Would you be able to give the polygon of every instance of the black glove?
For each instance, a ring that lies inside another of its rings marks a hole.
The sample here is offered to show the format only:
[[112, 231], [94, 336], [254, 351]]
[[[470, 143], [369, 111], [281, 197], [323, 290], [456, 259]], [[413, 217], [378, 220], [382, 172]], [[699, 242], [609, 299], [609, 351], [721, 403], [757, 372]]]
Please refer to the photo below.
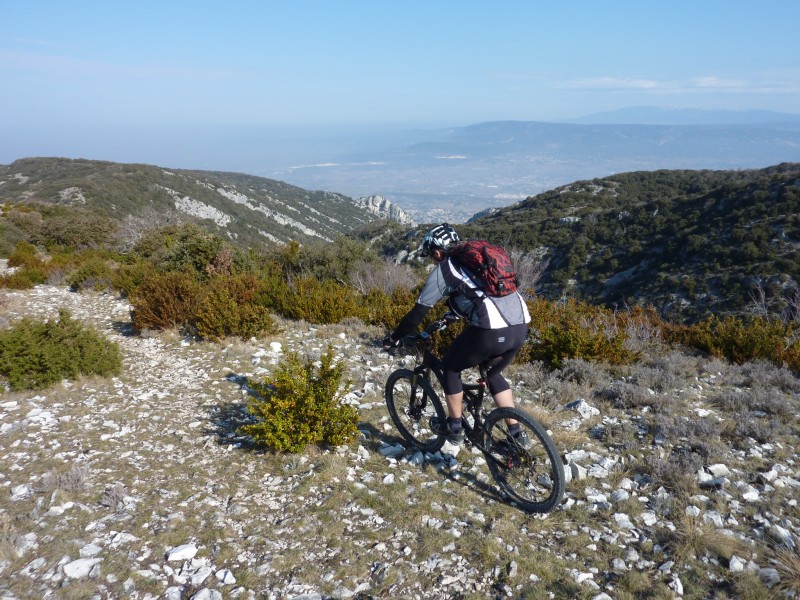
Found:
[[400, 345], [400, 341], [393, 339], [391, 333], [383, 339], [382, 344], [384, 350], [388, 350], [396, 347]]

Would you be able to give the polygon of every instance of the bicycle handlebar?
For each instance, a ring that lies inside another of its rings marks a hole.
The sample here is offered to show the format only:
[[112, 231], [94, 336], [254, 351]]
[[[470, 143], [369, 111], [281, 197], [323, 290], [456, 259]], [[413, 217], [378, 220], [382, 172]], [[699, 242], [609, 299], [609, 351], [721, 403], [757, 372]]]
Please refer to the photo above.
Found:
[[435, 321], [423, 331], [418, 333], [409, 335], [401, 340], [403, 344], [414, 342], [418, 340], [427, 341], [433, 333], [435, 333], [444, 329], [454, 322], [460, 320], [459, 316], [449, 310], [440, 318]]

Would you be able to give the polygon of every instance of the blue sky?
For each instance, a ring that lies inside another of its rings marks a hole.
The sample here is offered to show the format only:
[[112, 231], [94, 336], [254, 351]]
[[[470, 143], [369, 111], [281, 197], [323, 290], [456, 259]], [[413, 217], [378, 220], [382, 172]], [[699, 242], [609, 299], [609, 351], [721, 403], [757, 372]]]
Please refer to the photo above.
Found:
[[796, 0], [754, 1], [716, 0], [534, 2], [530, 0], [497, 2], [457, 1], [308, 0], [203, 2], [0, 0], [0, 163], [31, 155], [87, 153], [93, 158], [125, 159], [113, 153], [123, 143], [135, 148], [148, 133], [169, 129], [200, 132], [232, 128], [442, 127], [496, 120], [561, 120], [629, 106], [650, 105], [669, 107], [800, 112], [800, 44], [797, 40], [800, 5]]

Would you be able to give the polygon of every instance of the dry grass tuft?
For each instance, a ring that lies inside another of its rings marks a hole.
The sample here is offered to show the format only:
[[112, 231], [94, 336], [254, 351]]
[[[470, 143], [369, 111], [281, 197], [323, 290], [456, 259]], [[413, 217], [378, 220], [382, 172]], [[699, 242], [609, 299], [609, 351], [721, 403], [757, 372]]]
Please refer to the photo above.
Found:
[[776, 586], [775, 591], [785, 592], [786, 597], [798, 597], [795, 595], [800, 594], [800, 555], [797, 550], [776, 549], [771, 552], [770, 562], [780, 575], [780, 581]]
[[36, 488], [37, 491], [43, 492], [66, 491], [78, 492], [86, 490], [89, 486], [91, 475], [91, 470], [87, 465], [77, 464], [73, 464], [71, 468], [66, 472], [62, 473], [56, 473], [50, 472], [45, 474]]
[[126, 495], [125, 491], [125, 487], [122, 483], [118, 482], [111, 487], [106, 489], [103, 493], [99, 501], [100, 505], [119, 511], [124, 508], [124, 500]]
[[742, 557], [750, 556], [752, 548], [740, 539], [727, 534], [713, 525], [693, 516], [682, 514], [674, 520], [675, 530], [665, 532], [666, 543], [672, 558], [678, 563], [691, 562], [702, 556], [707, 555], [728, 562], [734, 555]]

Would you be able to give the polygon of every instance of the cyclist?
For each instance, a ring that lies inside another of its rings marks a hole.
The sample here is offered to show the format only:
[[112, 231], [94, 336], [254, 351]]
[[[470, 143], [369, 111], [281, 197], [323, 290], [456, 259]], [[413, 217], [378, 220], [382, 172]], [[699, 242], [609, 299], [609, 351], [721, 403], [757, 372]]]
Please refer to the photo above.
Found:
[[[463, 444], [462, 415], [463, 386], [461, 372], [498, 356], [497, 362], [488, 369], [487, 385], [497, 407], [514, 407], [513, 393], [501, 372], [512, 362], [527, 336], [530, 317], [525, 301], [517, 292], [501, 297], [488, 296], [480, 288], [477, 278], [448, 255], [448, 249], [461, 240], [456, 232], [447, 222], [430, 229], [423, 238], [421, 253], [431, 257], [435, 266], [427, 278], [416, 304], [401, 320], [395, 329], [383, 341], [384, 350], [398, 345], [400, 340], [417, 330], [429, 310], [442, 299], [448, 298], [451, 309], [467, 321], [468, 326], [453, 342], [442, 359], [444, 371], [444, 388], [449, 416], [445, 421], [435, 417], [431, 419], [431, 428], [438, 434], [444, 434], [448, 442], [457, 445]], [[508, 420], [509, 432], [521, 444], [528, 447], [531, 442], [516, 420]]]

